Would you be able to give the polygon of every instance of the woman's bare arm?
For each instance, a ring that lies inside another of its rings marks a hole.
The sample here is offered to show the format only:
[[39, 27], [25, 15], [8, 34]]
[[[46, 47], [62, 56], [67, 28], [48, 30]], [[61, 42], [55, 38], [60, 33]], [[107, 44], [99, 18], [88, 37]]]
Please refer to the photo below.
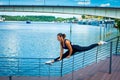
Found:
[[60, 46], [60, 58], [57, 60], [61, 60], [62, 58], [63, 53], [64, 49], [63, 50], [61, 43]]
[[67, 57], [68, 59], [71, 55], [73, 50], [71, 45], [70, 42], [71, 41], [66, 40], [66, 46], [67, 46], [69, 51], [69, 55]]

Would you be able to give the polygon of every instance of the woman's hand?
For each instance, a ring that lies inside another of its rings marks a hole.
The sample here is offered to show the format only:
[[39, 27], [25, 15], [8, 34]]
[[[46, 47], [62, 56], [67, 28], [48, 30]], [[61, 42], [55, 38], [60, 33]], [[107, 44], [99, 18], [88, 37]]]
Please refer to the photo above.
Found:
[[61, 60], [61, 58], [57, 59], [60, 60]]
[[67, 58], [70, 58], [70, 55], [68, 55]]

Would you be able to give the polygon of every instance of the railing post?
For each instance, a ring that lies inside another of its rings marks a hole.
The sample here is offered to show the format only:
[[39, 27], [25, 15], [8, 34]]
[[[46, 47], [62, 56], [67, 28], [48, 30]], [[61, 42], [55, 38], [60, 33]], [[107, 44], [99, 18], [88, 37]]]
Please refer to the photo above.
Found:
[[41, 61], [39, 57], [39, 76], [41, 76], [40, 72], [41, 62], [40, 64]]
[[72, 69], [72, 80], [74, 79], [73, 70], [74, 72], [74, 56], [73, 54], [73, 58]]
[[50, 80], [50, 65], [48, 65], [49, 67], [49, 75], [48, 80]]
[[84, 63], [85, 57], [85, 53], [84, 51], [83, 56], [82, 67], [84, 67]]
[[9, 80], [12, 80], [12, 76], [9, 76]]
[[110, 55], [109, 68], [109, 74], [111, 74], [112, 68], [112, 42], [110, 42]]
[[98, 48], [100, 47], [97, 47], [96, 56], [96, 62], [97, 64], [98, 52]]
[[19, 58], [17, 58], [18, 60], [18, 75], [19, 73]]
[[117, 56], [118, 50], [119, 38], [120, 36], [118, 36], [117, 39], [116, 48], [116, 52], [115, 52]]
[[61, 65], [61, 76], [62, 78], [62, 74], [63, 66], [63, 60], [62, 58]]

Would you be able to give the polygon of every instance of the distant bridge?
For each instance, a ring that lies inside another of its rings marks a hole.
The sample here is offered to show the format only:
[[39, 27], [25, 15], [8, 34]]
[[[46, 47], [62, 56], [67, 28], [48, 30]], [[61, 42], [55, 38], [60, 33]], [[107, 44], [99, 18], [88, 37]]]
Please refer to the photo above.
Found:
[[82, 6], [53, 6], [45, 5], [47, 6], [42, 5], [38, 6], [39, 5], [0, 5], [0, 12], [30, 12], [45, 13], [54, 13], [69, 14], [74, 14], [81, 15], [85, 14], [86, 15], [101, 16], [115, 18], [120, 18], [120, 8], [110, 7], [98, 7]]

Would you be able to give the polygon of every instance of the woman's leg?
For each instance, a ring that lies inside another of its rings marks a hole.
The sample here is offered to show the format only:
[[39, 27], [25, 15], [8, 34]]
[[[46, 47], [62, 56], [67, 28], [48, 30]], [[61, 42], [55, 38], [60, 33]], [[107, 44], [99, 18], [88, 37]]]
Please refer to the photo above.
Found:
[[[69, 51], [67, 51], [63, 54], [62, 59], [66, 58], [69, 54]], [[74, 53], [78, 52], [77, 51], [73, 49], [73, 51], [71, 55], [71, 56], [75, 54]], [[58, 59], [61, 57], [56, 57], [58, 58], [54, 59], [54, 62], [59, 61]]]
[[82, 47], [82, 50], [85, 51], [92, 49], [98, 46], [99, 46], [97, 42], [96, 44], [92, 44], [86, 47]]
[[77, 50], [78, 52], [87, 51], [100, 45], [97, 43], [96, 44], [92, 44], [88, 46], [83, 46], [73, 45], [73, 48]]
[[[74, 45], [72, 46], [73, 50], [72, 55], [70, 56], [74, 55], [75, 52], [80, 52], [89, 50], [99, 45], [97, 42], [96, 44], [92, 44], [92, 45], [86, 47], [82, 47], [77, 45]], [[69, 54], [69, 51], [67, 51], [63, 54], [62, 59], [66, 58]], [[55, 58], [52, 62], [56, 62], [60, 60], [57, 60], [61, 57], [59, 57]]]
[[[78, 45], [72, 45], [73, 51], [71, 56], [75, 54], [73, 53], [79, 52], [86, 51], [98, 46], [100, 45], [97, 43], [95, 44], [93, 44], [89, 46], [83, 47], [82, 47]], [[67, 51], [63, 54], [62, 59], [66, 58], [69, 54], [69, 51]], [[47, 63], [50, 63], [53, 62], [51, 63], [59, 61], [58, 59], [61, 57], [58, 57], [53, 60]]]
[[[63, 54], [62, 59], [66, 58], [69, 54], [69, 51], [67, 51]], [[58, 59], [61, 57], [58, 57], [54, 59], [54, 62], [59, 61]]]

